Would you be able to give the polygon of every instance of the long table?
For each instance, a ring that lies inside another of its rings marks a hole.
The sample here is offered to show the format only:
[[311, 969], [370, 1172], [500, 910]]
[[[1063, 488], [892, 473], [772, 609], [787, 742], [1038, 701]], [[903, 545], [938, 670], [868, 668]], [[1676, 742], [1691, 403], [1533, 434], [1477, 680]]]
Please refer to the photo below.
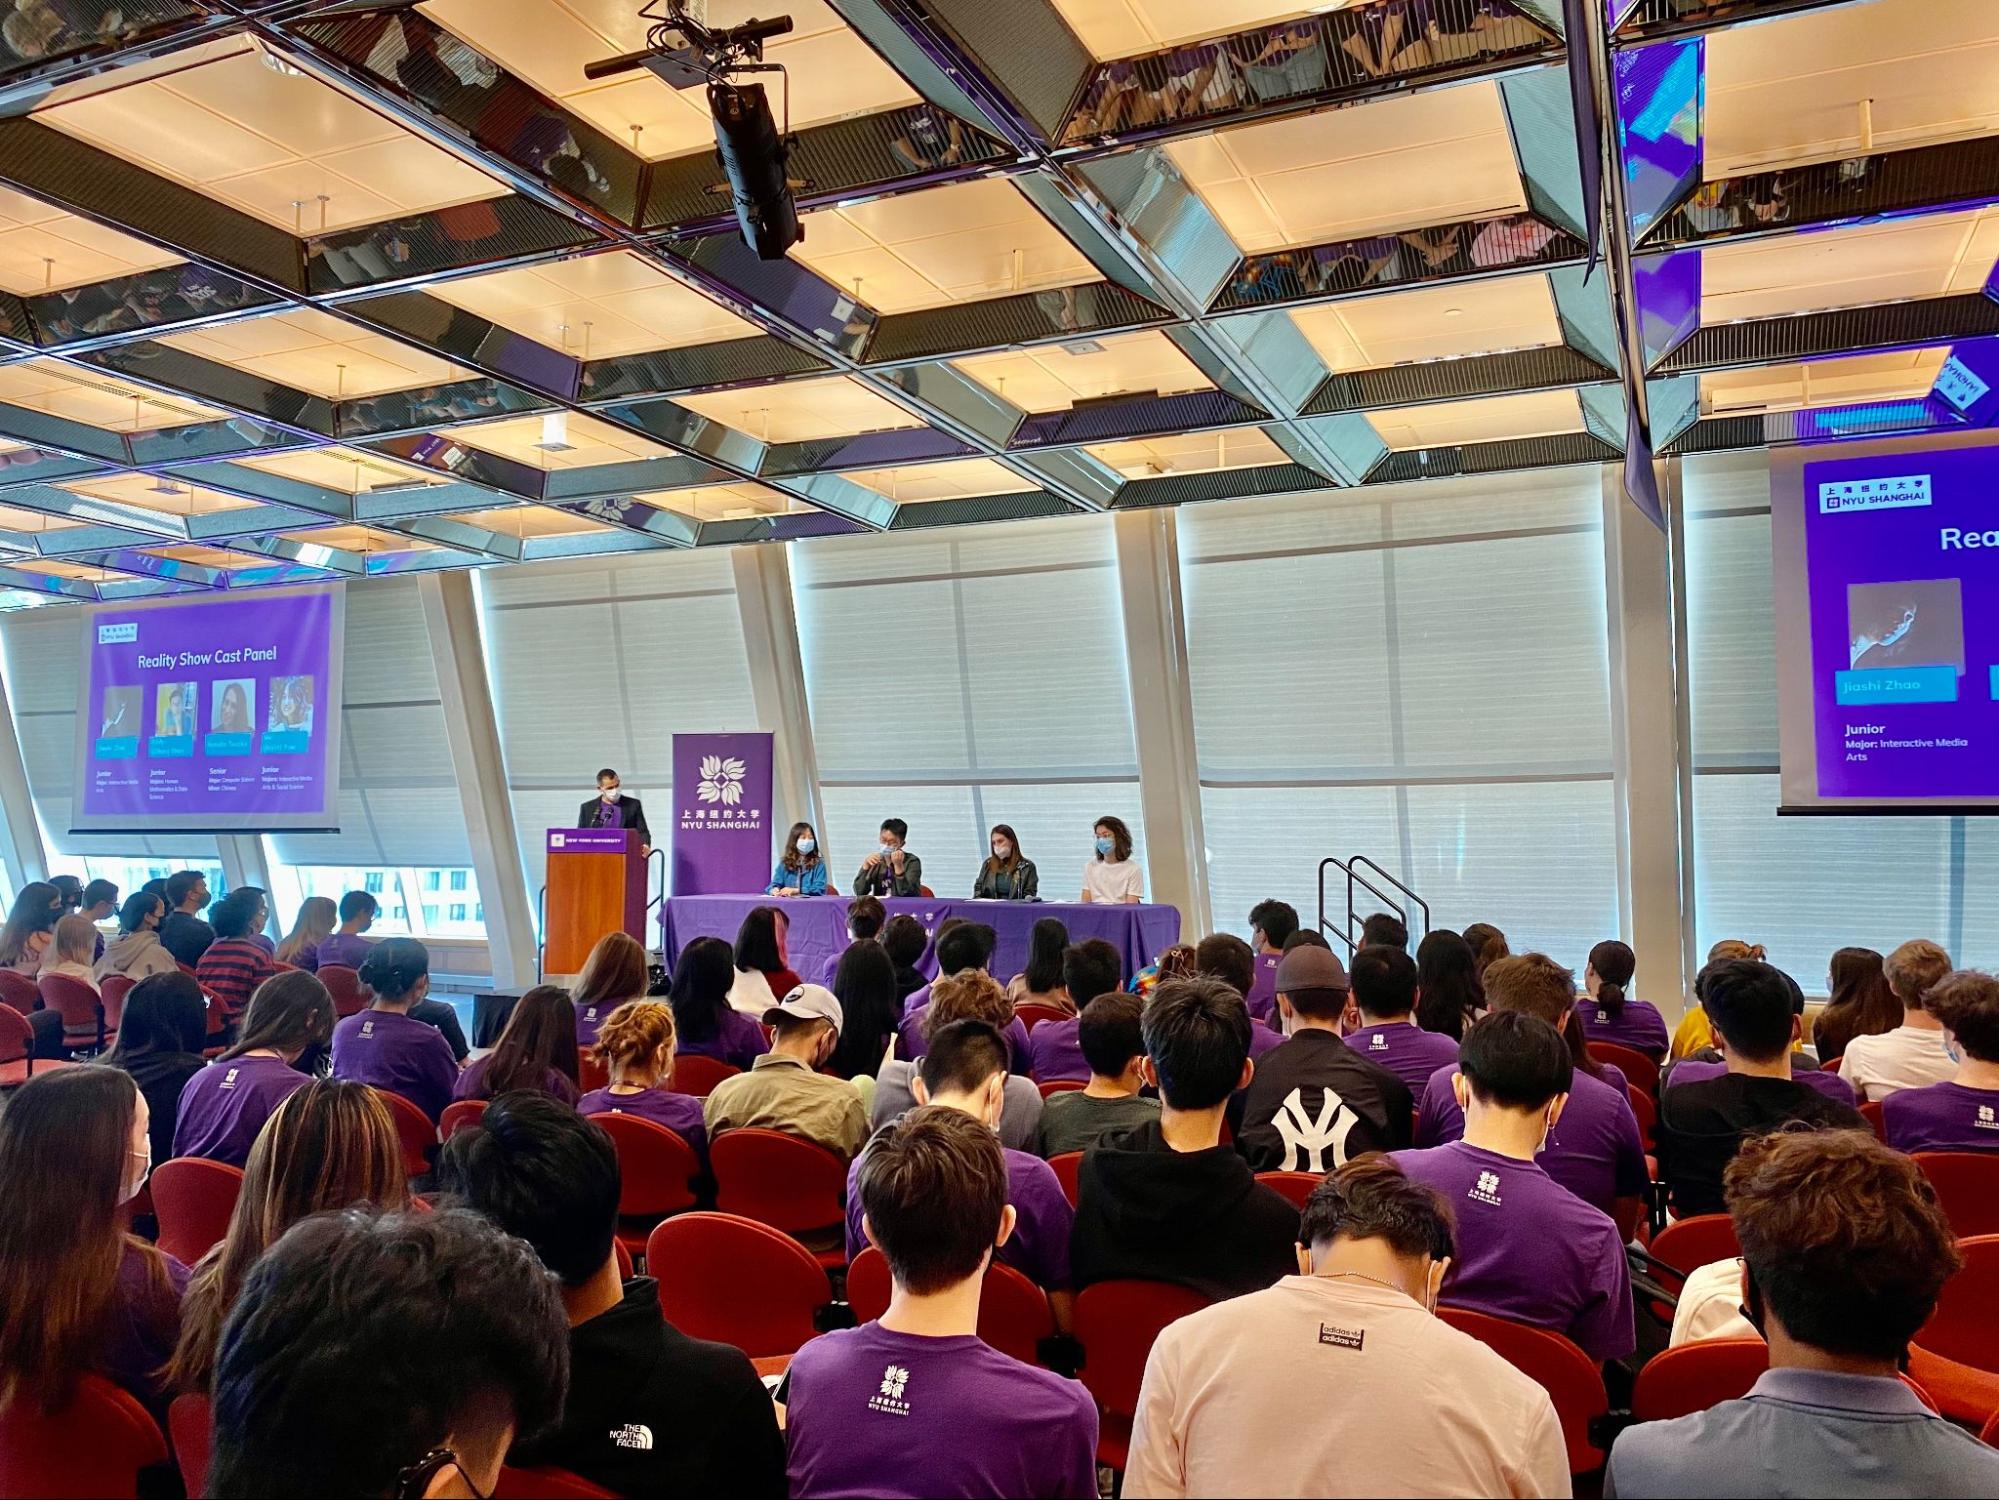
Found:
[[[1126, 979], [1180, 939], [1180, 913], [1170, 906], [990, 901], [917, 897], [886, 899], [888, 914], [913, 914], [933, 937], [944, 920], [954, 916], [994, 927], [998, 941], [991, 972], [1004, 981], [1025, 968], [1033, 924], [1044, 916], [1064, 921], [1071, 943], [1101, 937], [1120, 950]], [[787, 949], [791, 969], [808, 982], [817, 982], [824, 961], [845, 948], [847, 897], [772, 898], [761, 894], [676, 896], [662, 903], [662, 950], [670, 966], [689, 941], [706, 935], [733, 942], [745, 915], [759, 905], [777, 905], [788, 916]], [[919, 968], [927, 975], [935, 975], [934, 952], [927, 947]]]

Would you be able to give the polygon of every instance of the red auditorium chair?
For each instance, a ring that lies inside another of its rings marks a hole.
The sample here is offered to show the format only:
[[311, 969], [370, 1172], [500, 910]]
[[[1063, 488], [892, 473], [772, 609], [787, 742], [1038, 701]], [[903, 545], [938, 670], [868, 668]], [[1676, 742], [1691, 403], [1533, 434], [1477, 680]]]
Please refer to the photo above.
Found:
[[74, 1065], [66, 1061], [33, 1058], [34, 1029], [24, 1015], [7, 1006], [0, 1005], [0, 1090], [18, 1087], [36, 1073], [57, 1070]]
[[13, 969], [0, 968], [0, 1001], [23, 1015], [30, 1014], [40, 1007], [41, 999], [39, 988], [32, 977]]
[[[982, 1341], [1003, 1353], [1030, 1365], [1038, 1362], [1040, 1341], [1054, 1334], [1054, 1322], [1046, 1293], [1012, 1266], [997, 1261], [991, 1262], [982, 1285], [977, 1332]], [[889, 1308], [893, 1281], [886, 1259], [876, 1247], [868, 1246], [850, 1265], [846, 1286], [847, 1299], [857, 1322], [875, 1321]]]
[[1656, 1098], [1660, 1076], [1660, 1066], [1646, 1054], [1622, 1044], [1604, 1041], [1591, 1041], [1586, 1044], [1590, 1055], [1599, 1062], [1614, 1065], [1624, 1074], [1628, 1085]]
[[1877, 1138], [1885, 1142], [1885, 1125], [1882, 1107], [1880, 1101], [1870, 1101], [1859, 1104], [1859, 1112], [1867, 1121]]
[[445, 1108], [441, 1116], [437, 1133], [440, 1142], [445, 1141], [460, 1130], [477, 1123], [487, 1108], [488, 1101], [474, 1099], [456, 1100]]
[[115, 1033], [121, 1023], [123, 1010], [127, 999], [136, 982], [127, 974], [109, 974], [101, 981], [100, 990], [107, 1032]]
[[1099, 1405], [1101, 1415], [1098, 1462], [1120, 1471], [1126, 1466], [1131, 1428], [1146, 1361], [1159, 1335], [1168, 1325], [1210, 1304], [1199, 1293], [1168, 1283], [1139, 1280], [1111, 1280], [1090, 1285], [1077, 1296], [1074, 1333], [1085, 1354], [1080, 1377]]
[[706, 1098], [721, 1081], [738, 1074], [741, 1070], [735, 1066], [701, 1054], [675, 1055], [671, 1077], [671, 1091], [697, 1098]]
[[206, 1395], [189, 1393], [176, 1397], [168, 1408], [168, 1432], [186, 1496], [204, 1495], [212, 1445], [212, 1421], [210, 1400]]
[[833, 1298], [826, 1272], [803, 1245], [766, 1224], [730, 1213], [690, 1212], [666, 1220], [653, 1231], [646, 1244], [647, 1271], [658, 1280], [662, 1316], [690, 1337], [730, 1343], [754, 1359], [788, 1356], [817, 1333], [816, 1316]]
[[578, 1086], [580, 1091], [586, 1094], [607, 1087], [610, 1081], [607, 1065], [595, 1056], [590, 1048], [580, 1048], [578, 1055]]
[[502, 1467], [493, 1495], [495, 1500], [598, 1500], [602, 1497], [614, 1497], [614, 1492], [598, 1486], [579, 1475], [554, 1466], [518, 1467]]
[[139, 1471], [168, 1461], [167, 1445], [155, 1421], [133, 1396], [96, 1374], [84, 1374], [70, 1402], [58, 1412], [45, 1415], [38, 1401], [16, 1398], [0, 1414], [0, 1500], [31, 1497], [137, 1497]]
[[368, 1005], [368, 997], [355, 968], [342, 965], [325, 965], [315, 972], [333, 999], [337, 1016], [342, 1018], [359, 1012]]
[[1999, 1448], [1999, 1409], [1995, 1409], [1991, 1417], [1984, 1423], [1979, 1435], [1982, 1442], [1991, 1447]]
[[147, 1182], [159, 1231], [158, 1248], [191, 1266], [224, 1238], [244, 1183], [244, 1171], [232, 1165], [202, 1158], [186, 1157], [165, 1161], [155, 1168]]
[[1072, 1079], [1057, 1079], [1037, 1082], [1036, 1086], [1044, 1100], [1061, 1093], [1082, 1090], [1087, 1086], [1085, 1081]]
[[1049, 1158], [1048, 1162], [1072, 1207], [1076, 1205], [1078, 1193], [1078, 1174], [1083, 1152], [1068, 1152]]
[[1591, 1423], [1608, 1412], [1608, 1398], [1598, 1366], [1568, 1338], [1552, 1331], [1530, 1327], [1471, 1310], [1443, 1306], [1438, 1309], [1439, 1318], [1484, 1343], [1549, 1392], [1562, 1429], [1573, 1475], [1589, 1473], [1602, 1466], [1606, 1454], [1591, 1440]]
[[108, 1040], [101, 997], [90, 985], [69, 975], [44, 973], [37, 982], [38, 992], [48, 1008], [57, 1011], [63, 1019], [65, 1045], [73, 1048], [82, 1047], [102, 1048]]
[[1655, 1269], [1659, 1281], [1670, 1290], [1677, 1292], [1688, 1274], [1704, 1265], [1736, 1257], [1740, 1252], [1732, 1222], [1727, 1214], [1708, 1214], [1678, 1220], [1656, 1236], [1649, 1247], [1651, 1256], [1678, 1275], [1674, 1276]]
[[[839, 1226], [844, 1234], [844, 1193], [848, 1164], [828, 1149], [801, 1138], [762, 1128], [737, 1128], [713, 1138], [709, 1157], [716, 1185], [716, 1207], [720, 1212], [753, 1219], [797, 1238]], [[845, 1266], [843, 1247], [816, 1253], [820, 1264], [829, 1271]]]
[[665, 1218], [694, 1207], [697, 1200], [692, 1185], [700, 1170], [697, 1154], [678, 1133], [655, 1122], [624, 1113], [606, 1113], [592, 1117], [610, 1136], [618, 1158], [621, 1179], [617, 1239], [632, 1256], [643, 1254], [649, 1233]]
[[1034, 1003], [1016, 1005], [1015, 1014], [1029, 1032], [1042, 1022], [1072, 1019], [1072, 1014], [1057, 1007]]
[[1652, 1094], [1642, 1091], [1636, 1084], [1627, 1084], [1627, 1095], [1639, 1128], [1642, 1143], [1648, 1151], [1655, 1149], [1655, 1133], [1657, 1121], [1657, 1105]]
[[418, 1176], [429, 1170], [431, 1151], [438, 1141], [438, 1129], [420, 1107], [406, 1097], [385, 1089], [376, 1089], [389, 1109], [403, 1146], [406, 1172], [411, 1176]]
[[1638, 1374], [1631, 1399], [1632, 1418], [1639, 1422], [1667, 1420], [1700, 1412], [1723, 1401], [1742, 1398], [1768, 1368], [1768, 1347], [1761, 1338], [1701, 1340], [1666, 1350], [1647, 1362]]
[[1301, 1171], [1269, 1171], [1256, 1174], [1256, 1180], [1278, 1192], [1302, 1210], [1312, 1191], [1324, 1180], [1323, 1176]]
[[1958, 1246], [1966, 1265], [1945, 1284], [1937, 1309], [1912, 1343], [1907, 1373], [1927, 1392], [1942, 1415], [1967, 1425], [1980, 1425], [1999, 1408], [1999, 1234], [1960, 1239]]
[[1930, 1180], [1955, 1234], [1961, 1239], [1999, 1234], [1999, 1153], [1967, 1152], [1919, 1152], [1912, 1158]]

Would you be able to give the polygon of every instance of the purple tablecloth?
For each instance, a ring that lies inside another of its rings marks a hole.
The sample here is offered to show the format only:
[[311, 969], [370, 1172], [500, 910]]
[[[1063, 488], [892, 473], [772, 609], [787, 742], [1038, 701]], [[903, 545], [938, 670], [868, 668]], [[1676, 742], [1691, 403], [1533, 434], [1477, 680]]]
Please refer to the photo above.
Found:
[[[890, 914], [907, 913], [916, 917], [932, 935], [946, 918], [956, 916], [993, 926], [999, 940], [991, 971], [1003, 982], [1025, 969], [1032, 924], [1045, 916], [1063, 920], [1072, 943], [1098, 937], [1109, 941], [1121, 952], [1125, 980], [1179, 940], [1180, 914], [1168, 906], [987, 901], [920, 898], [891, 898], [883, 902]], [[755, 895], [701, 895], [668, 898], [662, 908], [662, 947], [670, 966], [689, 940], [709, 935], [733, 942], [745, 914], [757, 905], [778, 905], [788, 916], [787, 951], [792, 971], [815, 982], [825, 961], [846, 947], [846, 897], [776, 899]], [[926, 975], [935, 974], [935, 957], [927, 950], [919, 966]]]

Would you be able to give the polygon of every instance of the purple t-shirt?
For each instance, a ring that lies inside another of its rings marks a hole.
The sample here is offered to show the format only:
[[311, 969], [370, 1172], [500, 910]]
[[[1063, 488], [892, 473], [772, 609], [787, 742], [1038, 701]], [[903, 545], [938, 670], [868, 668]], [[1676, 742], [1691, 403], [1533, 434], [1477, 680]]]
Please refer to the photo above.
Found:
[[[897, 1059], [915, 1061], [924, 1055], [925, 1043], [923, 1028], [926, 1008], [906, 1015], [898, 1029]], [[1031, 1054], [1031, 1041], [1025, 1025], [1016, 1017], [1003, 1030], [1009, 1053], [1009, 1068], [1015, 1072], [1026, 1072]]]
[[310, 1079], [276, 1056], [245, 1056], [211, 1063], [187, 1079], [179, 1100], [173, 1147], [175, 1157], [201, 1157], [243, 1168], [259, 1131], [281, 1102]]
[[757, 1057], [765, 1055], [769, 1049], [769, 1042], [760, 1025], [745, 1013], [725, 1009], [714, 1034], [698, 1040], [682, 1036], [675, 1041], [678, 1054], [706, 1056], [731, 1065], [744, 1072], [749, 1071]]
[[1246, 997], [1246, 1004], [1252, 1016], [1267, 1023], [1272, 1023], [1276, 1005], [1275, 973], [1282, 955], [1277, 953], [1260, 953], [1255, 955], [1252, 987]]
[[1898, 1090], [1881, 1101], [1886, 1144], [1904, 1152], [1935, 1151], [1999, 1151], [1999, 1090], [1981, 1090], [1946, 1081], [1914, 1089]]
[[[452, 1087], [452, 1099], [458, 1100], [491, 1098], [492, 1094], [485, 1081], [494, 1055], [490, 1053], [469, 1063], [457, 1075]], [[556, 1068], [547, 1068], [539, 1088], [564, 1103], [574, 1106], [579, 1096], [578, 1086]]]
[[[1792, 1080], [1809, 1087], [1833, 1101], [1857, 1108], [1856, 1096], [1851, 1085], [1838, 1074], [1820, 1069], [1793, 1065]], [[1689, 1059], [1672, 1064], [1662, 1076], [1662, 1088], [1703, 1081], [1723, 1076], [1727, 1070], [1724, 1063]]]
[[[1615, 1199], [1643, 1195], [1648, 1181], [1644, 1145], [1620, 1072], [1605, 1065], [1615, 1084], [1576, 1072], [1568, 1102], [1537, 1163], [1549, 1177], [1593, 1207], [1608, 1214]], [[1451, 1080], [1457, 1071], [1455, 1064], [1433, 1074], [1420, 1099], [1416, 1144], [1419, 1149], [1459, 1141], [1464, 1133], [1465, 1119], [1452, 1091]]]
[[[1045, 1290], [1066, 1290], [1071, 1282], [1069, 1250], [1075, 1213], [1052, 1168], [1042, 1158], [1015, 1149], [1003, 1148], [1009, 1177], [1008, 1201], [1016, 1210], [1016, 1229], [996, 1255]], [[846, 1248], [850, 1264], [868, 1244], [862, 1225], [863, 1213], [859, 1181], [865, 1149], [850, 1166], [846, 1188]]]
[[127, 1243], [117, 1271], [107, 1325], [92, 1364], [94, 1370], [141, 1401], [163, 1426], [167, 1405], [174, 1393], [161, 1385], [161, 1369], [174, 1352], [180, 1326], [180, 1306], [191, 1277], [189, 1268], [172, 1255], [157, 1251], [164, 1274], [164, 1286], [154, 1280], [147, 1251]]
[[321, 941], [314, 951], [314, 969], [330, 965], [351, 967], [358, 970], [374, 945], [372, 941], [357, 934], [336, 933]]
[[1397, 1076], [1409, 1087], [1412, 1097], [1420, 1098], [1429, 1080], [1438, 1069], [1454, 1067], [1458, 1059], [1459, 1044], [1447, 1035], [1428, 1032], [1407, 1021], [1365, 1026], [1344, 1038], [1350, 1047]]
[[1655, 1061], [1663, 1059], [1670, 1046], [1670, 1036], [1665, 1021], [1655, 1006], [1645, 1001], [1627, 1000], [1615, 1021], [1607, 1016], [1595, 1000], [1586, 997], [1578, 1000], [1575, 1007], [1589, 1041], [1619, 1044], [1648, 1055]]
[[364, 1083], [408, 1098], [435, 1122], [450, 1102], [458, 1071], [451, 1047], [437, 1029], [402, 1013], [368, 1009], [341, 1020], [335, 1027], [332, 1044], [332, 1074], [336, 1078]]
[[930, 1002], [931, 984], [926, 984], [904, 996], [902, 1016], [905, 1021]]
[[1044, 1021], [1028, 1033], [1030, 1065], [1029, 1070], [1036, 1082], [1072, 1080], [1087, 1081], [1091, 1076], [1090, 1066], [1081, 1051], [1079, 1041], [1079, 1019], [1073, 1017], [1058, 1021]]
[[1286, 1038], [1282, 1032], [1264, 1023], [1252, 1021], [1249, 1056], [1252, 1061], [1259, 1059], [1285, 1042]]
[[823, 962], [818, 981], [825, 988], [832, 989], [840, 961], [852, 945], [851, 941], [847, 946], [842, 948], [831, 955]]
[[647, 1120], [675, 1132], [692, 1148], [705, 1170], [707, 1163], [707, 1141], [702, 1100], [660, 1088], [650, 1088], [637, 1093], [613, 1093], [607, 1086], [585, 1094], [577, 1104], [578, 1113], [587, 1116], [608, 1113], [621, 1113]]
[[973, 1335], [930, 1337], [894, 1332], [870, 1323], [812, 1338], [793, 1357], [785, 1383], [789, 1494], [796, 1500], [845, 1500], [849, 1497], [1043, 1497], [1047, 1500], [1095, 1500], [1098, 1423], [1095, 1401], [1081, 1384], [1010, 1358]]
[[1440, 1147], [1390, 1153], [1407, 1176], [1439, 1191], [1456, 1215], [1456, 1255], [1441, 1292], [1443, 1302], [1565, 1334], [1595, 1361], [1622, 1359], [1635, 1349], [1633, 1311], [1625, 1251], [1612, 1220], [1555, 1182], [1541, 1167], [1458, 1141]]

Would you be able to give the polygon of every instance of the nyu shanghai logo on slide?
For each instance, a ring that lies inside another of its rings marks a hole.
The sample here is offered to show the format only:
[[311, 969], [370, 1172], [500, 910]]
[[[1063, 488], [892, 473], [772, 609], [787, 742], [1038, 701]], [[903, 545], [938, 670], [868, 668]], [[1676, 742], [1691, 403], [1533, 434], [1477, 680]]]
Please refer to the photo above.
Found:
[[907, 1369], [891, 1363], [885, 1370], [878, 1393], [870, 1399], [868, 1405], [871, 1410], [898, 1416], [910, 1415], [910, 1404], [903, 1399], [909, 1376]]
[[700, 765], [700, 780], [695, 791], [699, 800], [711, 803], [718, 802], [727, 807], [734, 807], [742, 801], [747, 770], [745, 763], [740, 758], [710, 755], [703, 758]]
[[136, 643], [138, 639], [138, 622], [124, 622], [113, 624], [100, 624], [97, 628], [97, 644], [102, 645], [126, 643]]
[[1468, 1190], [1467, 1196], [1475, 1200], [1494, 1206], [1502, 1206], [1499, 1193], [1500, 1181], [1496, 1173], [1486, 1171], [1480, 1173], [1473, 1187]]
[[1931, 475], [1914, 475], [1821, 483], [1819, 487], [1819, 512], [1827, 514], [1895, 508], [1927, 507], [1932, 504]]

